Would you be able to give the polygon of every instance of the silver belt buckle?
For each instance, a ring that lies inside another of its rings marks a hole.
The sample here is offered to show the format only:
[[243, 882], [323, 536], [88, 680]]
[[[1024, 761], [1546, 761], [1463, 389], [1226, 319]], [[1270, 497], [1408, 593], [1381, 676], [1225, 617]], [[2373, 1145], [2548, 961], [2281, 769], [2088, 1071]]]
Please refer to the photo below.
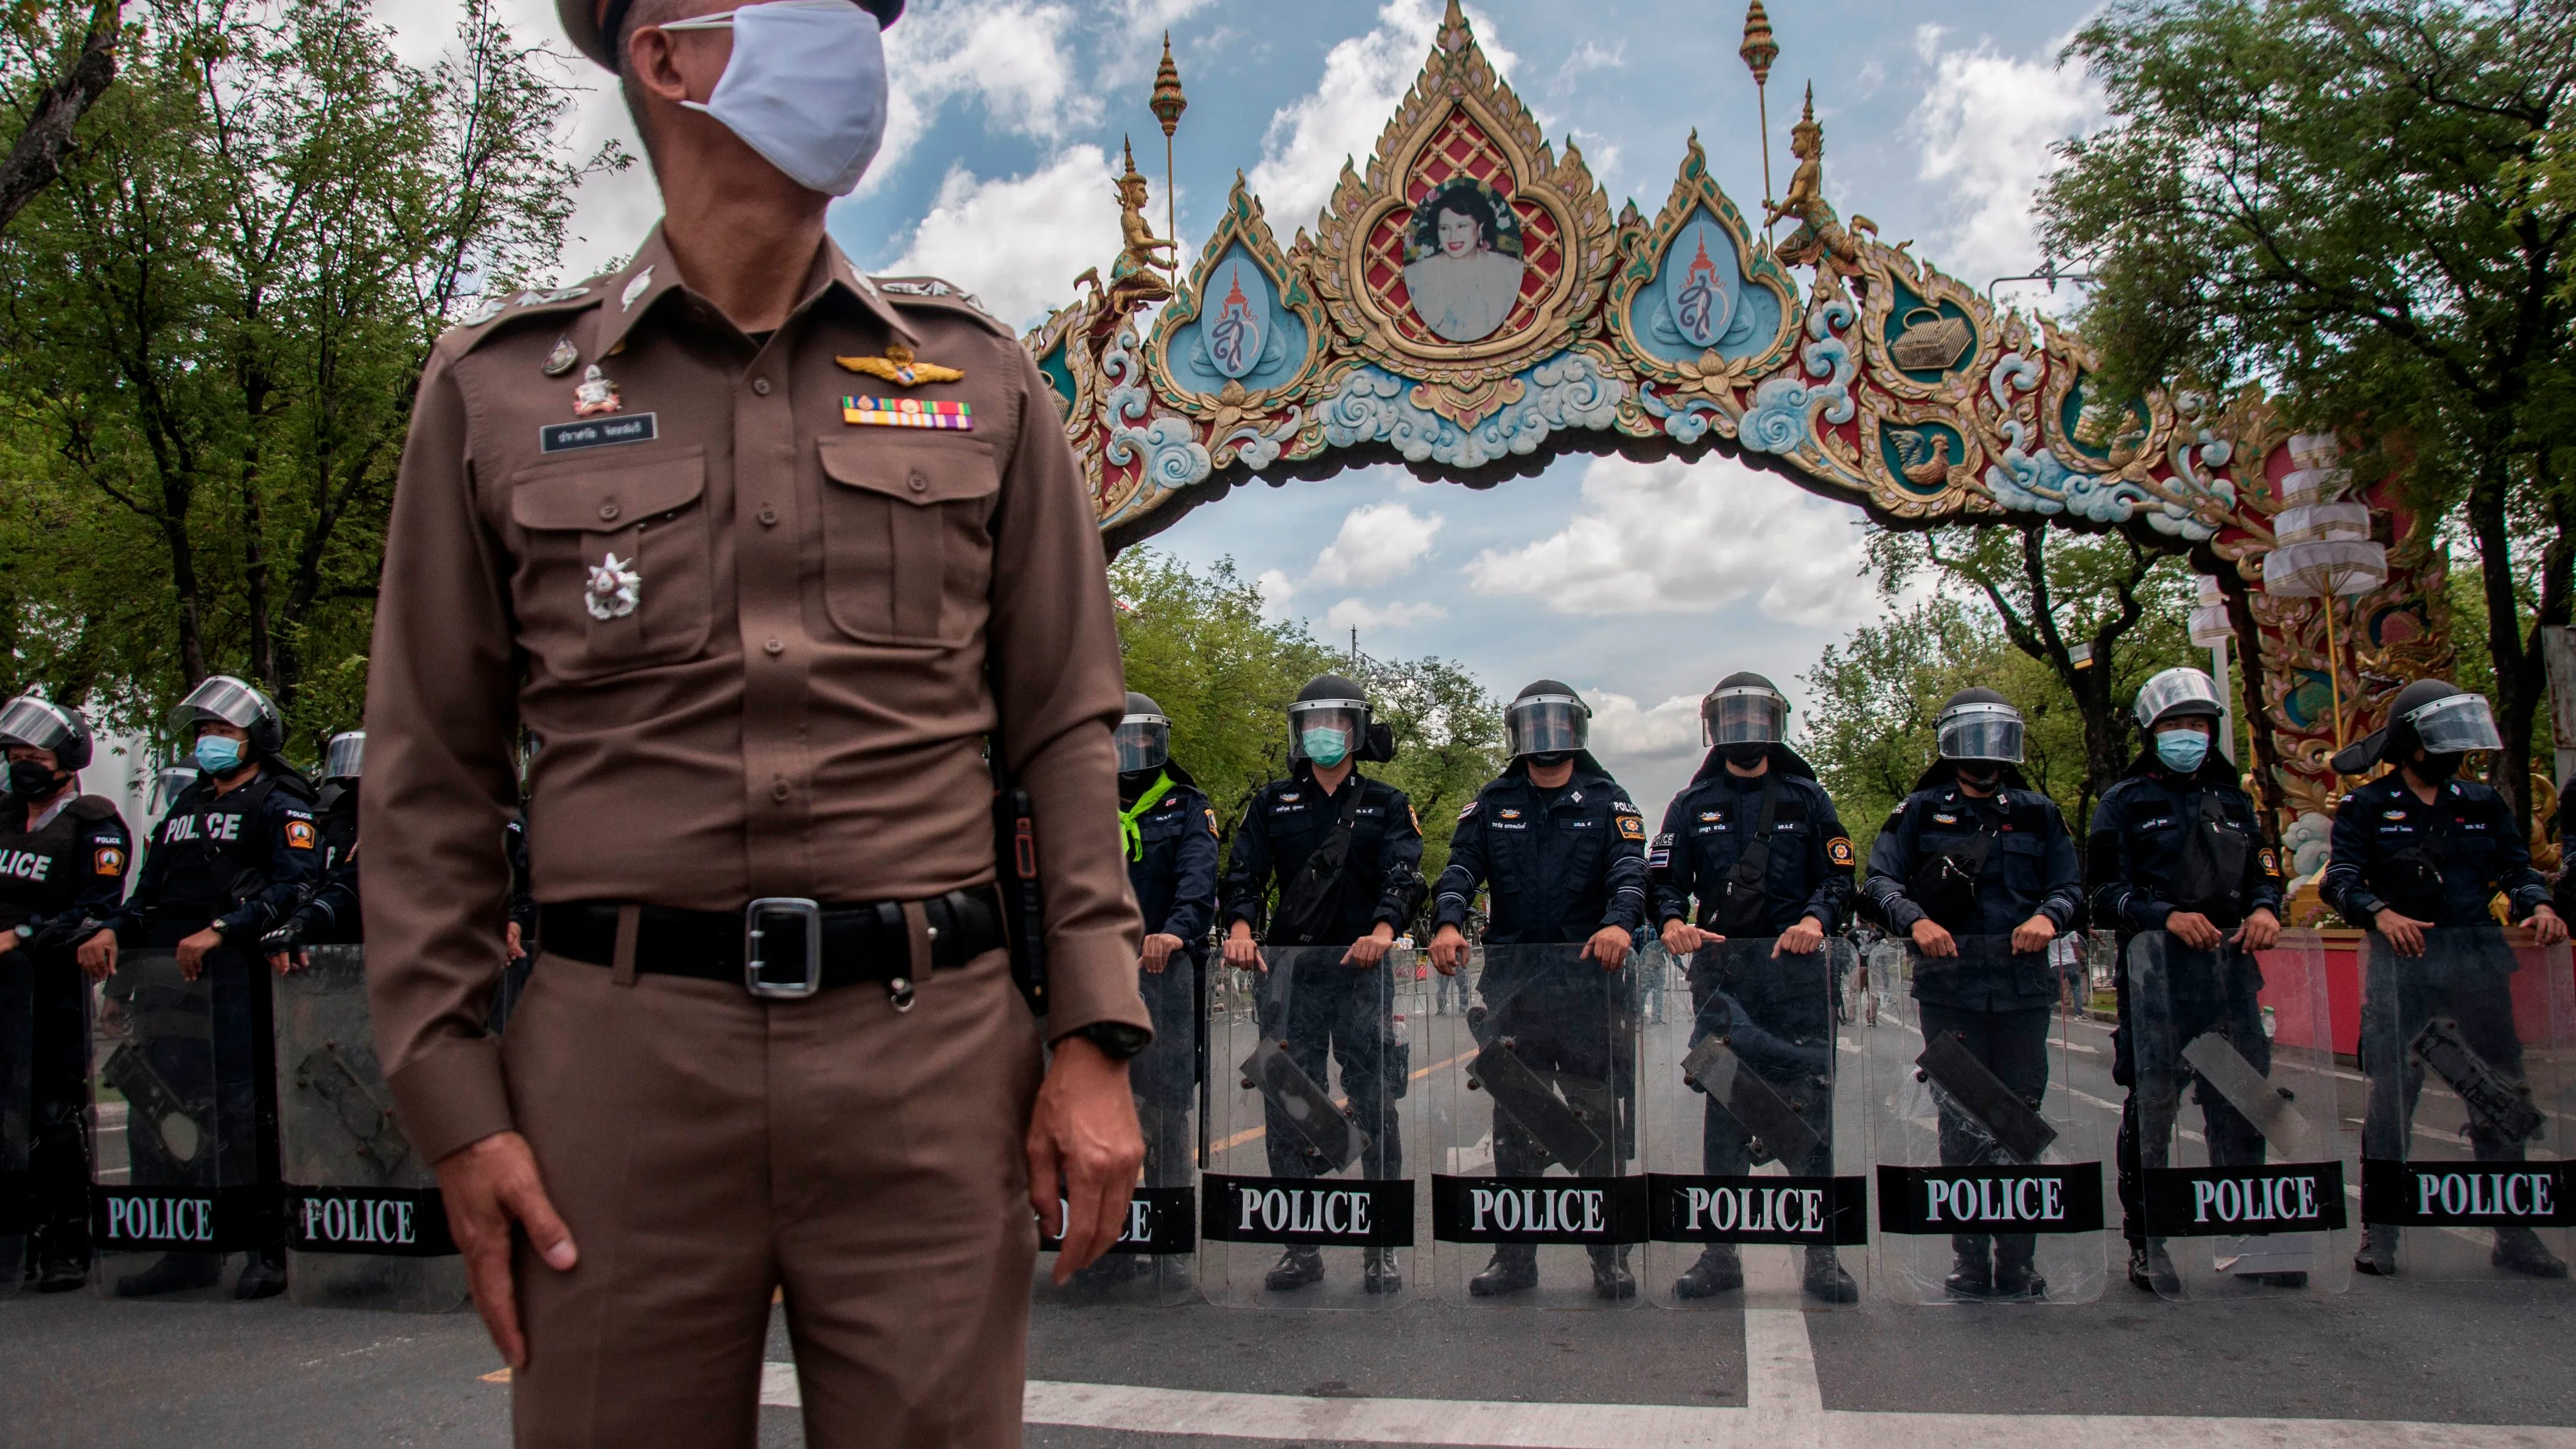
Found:
[[[745, 907], [745, 987], [752, 996], [765, 999], [804, 999], [818, 994], [822, 983], [821, 907], [816, 900], [805, 898], [759, 898]], [[763, 920], [774, 916], [795, 916], [804, 921], [804, 955], [802, 981], [773, 982], [764, 977]]]

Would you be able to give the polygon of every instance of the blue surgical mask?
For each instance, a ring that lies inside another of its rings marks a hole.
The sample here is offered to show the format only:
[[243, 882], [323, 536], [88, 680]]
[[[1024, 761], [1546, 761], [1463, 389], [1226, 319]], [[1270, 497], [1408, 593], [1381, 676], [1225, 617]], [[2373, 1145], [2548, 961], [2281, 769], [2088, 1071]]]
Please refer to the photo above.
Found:
[[1330, 768], [1340, 764], [1349, 756], [1348, 731], [1336, 728], [1317, 728], [1303, 731], [1300, 737], [1301, 748], [1308, 759], [1319, 767]]
[[2206, 758], [2211, 742], [2209, 736], [2194, 730], [2178, 729], [2155, 735], [2155, 748], [2158, 758], [2169, 770], [2181, 774], [2189, 774], [2197, 771]]
[[731, 28], [732, 54], [708, 102], [681, 102], [711, 116], [799, 185], [831, 196], [846, 195], [855, 188], [881, 146], [887, 119], [888, 83], [878, 20], [851, 0], [768, 0], [729, 12], [667, 23], [664, 31]]
[[239, 767], [246, 757], [242, 742], [225, 736], [207, 735], [197, 740], [194, 749], [194, 756], [199, 769], [207, 774], [219, 776], [228, 774]]

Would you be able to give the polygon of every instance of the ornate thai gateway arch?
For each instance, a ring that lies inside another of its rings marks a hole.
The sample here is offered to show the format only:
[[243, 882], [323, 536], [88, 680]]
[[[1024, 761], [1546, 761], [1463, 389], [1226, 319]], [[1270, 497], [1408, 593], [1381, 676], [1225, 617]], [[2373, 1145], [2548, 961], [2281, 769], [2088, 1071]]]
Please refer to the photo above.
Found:
[[[1122, 185], [1128, 244], [1108, 280], [1046, 319], [1025, 341], [1052, 382], [1111, 546], [1136, 543], [1247, 481], [1310, 478], [1393, 460], [1422, 477], [1490, 487], [1569, 453], [1696, 458], [1718, 451], [1897, 525], [1962, 520], [2136, 530], [2179, 544], [2222, 587], [2239, 659], [2263, 709], [2254, 764], [2304, 875], [2322, 842], [2338, 703], [2346, 738], [2376, 727], [2395, 688], [2449, 663], [2443, 556], [2426, 529], [2374, 490], [2352, 490], [2330, 437], [2295, 438], [2260, 397], [2223, 400], [2177, 388], [2121, 399], [2091, 387], [2095, 355], [2076, 333], [2007, 309], [1824, 203], [1813, 104], [1793, 132], [1798, 165], [1781, 212], [1796, 228], [1774, 247], [1710, 176], [1696, 133], [1658, 210], [1613, 206], [1570, 141], [1561, 156], [1492, 68], [1452, 0], [1431, 55], [1361, 171], [1347, 164], [1325, 210], [1284, 247], [1239, 172], [1222, 219], [1177, 287], [1160, 273], [1131, 155]], [[2356, 539], [2358, 510], [2289, 513], [2351, 493], [2385, 553], [2385, 580], [2337, 607], [2335, 659], [2318, 599], [2265, 590], [2266, 561], [2278, 544]]]

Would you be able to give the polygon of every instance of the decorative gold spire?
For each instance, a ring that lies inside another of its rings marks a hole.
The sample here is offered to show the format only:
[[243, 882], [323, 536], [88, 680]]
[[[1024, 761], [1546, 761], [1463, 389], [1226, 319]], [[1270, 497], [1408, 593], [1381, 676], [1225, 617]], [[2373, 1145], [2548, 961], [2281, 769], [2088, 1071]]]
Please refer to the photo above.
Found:
[[1163, 50], [1148, 106], [1160, 123], [1167, 140], [1173, 136], [1179, 119], [1188, 104], [1172, 53], [1170, 37], [1167, 30], [1164, 39]]
[[1768, 73], [1779, 52], [1762, 0], [1751, 0], [1747, 13], [1739, 55], [1752, 72], [1758, 87], [1766, 84]]
[[1793, 128], [1793, 137], [1802, 134], [1821, 136], [1821, 127], [1814, 116], [1812, 80], [1806, 86], [1804, 107], [1801, 118]]

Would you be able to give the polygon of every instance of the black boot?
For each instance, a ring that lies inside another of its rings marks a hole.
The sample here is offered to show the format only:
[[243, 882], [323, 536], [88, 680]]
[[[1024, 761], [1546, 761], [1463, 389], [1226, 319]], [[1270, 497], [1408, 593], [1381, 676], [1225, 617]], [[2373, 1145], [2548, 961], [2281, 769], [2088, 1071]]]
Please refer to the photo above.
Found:
[[2397, 1227], [2379, 1224], [2365, 1224], [2361, 1243], [2355, 1255], [2354, 1267], [2357, 1272], [2392, 1279], [2398, 1274], [2397, 1253], [2401, 1233]]
[[113, 1289], [114, 1296], [124, 1299], [152, 1297], [213, 1287], [221, 1278], [223, 1260], [221, 1254], [174, 1251], [164, 1255], [149, 1267], [119, 1279]]
[[1468, 1286], [1472, 1297], [1490, 1297], [1529, 1289], [1537, 1286], [1536, 1249], [1533, 1244], [1499, 1244], [1488, 1268], [1471, 1278]]
[[2491, 1262], [2493, 1266], [2529, 1277], [2547, 1279], [2566, 1279], [2569, 1275], [2568, 1265], [2551, 1252], [2530, 1228], [2518, 1226], [2508, 1226], [2496, 1230]]
[[1291, 1247], [1284, 1252], [1280, 1262], [1265, 1276], [1265, 1287], [1272, 1291], [1289, 1291], [1322, 1281], [1324, 1277], [1324, 1266], [1319, 1249]]
[[2128, 1276], [2132, 1287], [2164, 1297], [2177, 1297], [2181, 1290], [2180, 1280], [2162, 1240], [2150, 1240], [2132, 1243]]
[[1957, 1235], [1953, 1237], [1954, 1265], [1944, 1284], [1945, 1291], [1952, 1298], [1968, 1299], [1990, 1297], [1994, 1289], [1994, 1278], [1990, 1255], [1991, 1238], [1981, 1235]]
[[1810, 1246], [1805, 1251], [1803, 1287], [1805, 1293], [1821, 1302], [1836, 1304], [1851, 1304], [1858, 1302], [1859, 1292], [1856, 1280], [1840, 1265], [1837, 1250], [1824, 1246]]
[[1998, 1298], [2044, 1299], [2047, 1291], [2046, 1280], [2035, 1269], [2036, 1235], [2015, 1234], [1997, 1236], [1992, 1290]]
[[233, 1296], [240, 1301], [252, 1301], [280, 1295], [287, 1289], [287, 1273], [282, 1249], [263, 1249], [250, 1252], [245, 1268], [236, 1283]]
[[28, 1244], [27, 1263], [30, 1281], [37, 1292], [54, 1294], [83, 1287], [87, 1279], [91, 1256], [86, 1224], [71, 1226], [58, 1224], [40, 1228]]
[[1370, 1248], [1364, 1250], [1363, 1277], [1363, 1291], [1370, 1294], [1389, 1294], [1401, 1291], [1403, 1283], [1397, 1249], [1390, 1248]]
[[1675, 1297], [1683, 1299], [1698, 1299], [1740, 1289], [1743, 1281], [1739, 1250], [1734, 1244], [1709, 1244], [1697, 1262], [1677, 1278], [1674, 1287]]
[[1628, 1266], [1629, 1247], [1625, 1245], [1595, 1246], [1589, 1249], [1595, 1280], [1596, 1297], [1616, 1301], [1633, 1298], [1636, 1293], [1636, 1281]]

